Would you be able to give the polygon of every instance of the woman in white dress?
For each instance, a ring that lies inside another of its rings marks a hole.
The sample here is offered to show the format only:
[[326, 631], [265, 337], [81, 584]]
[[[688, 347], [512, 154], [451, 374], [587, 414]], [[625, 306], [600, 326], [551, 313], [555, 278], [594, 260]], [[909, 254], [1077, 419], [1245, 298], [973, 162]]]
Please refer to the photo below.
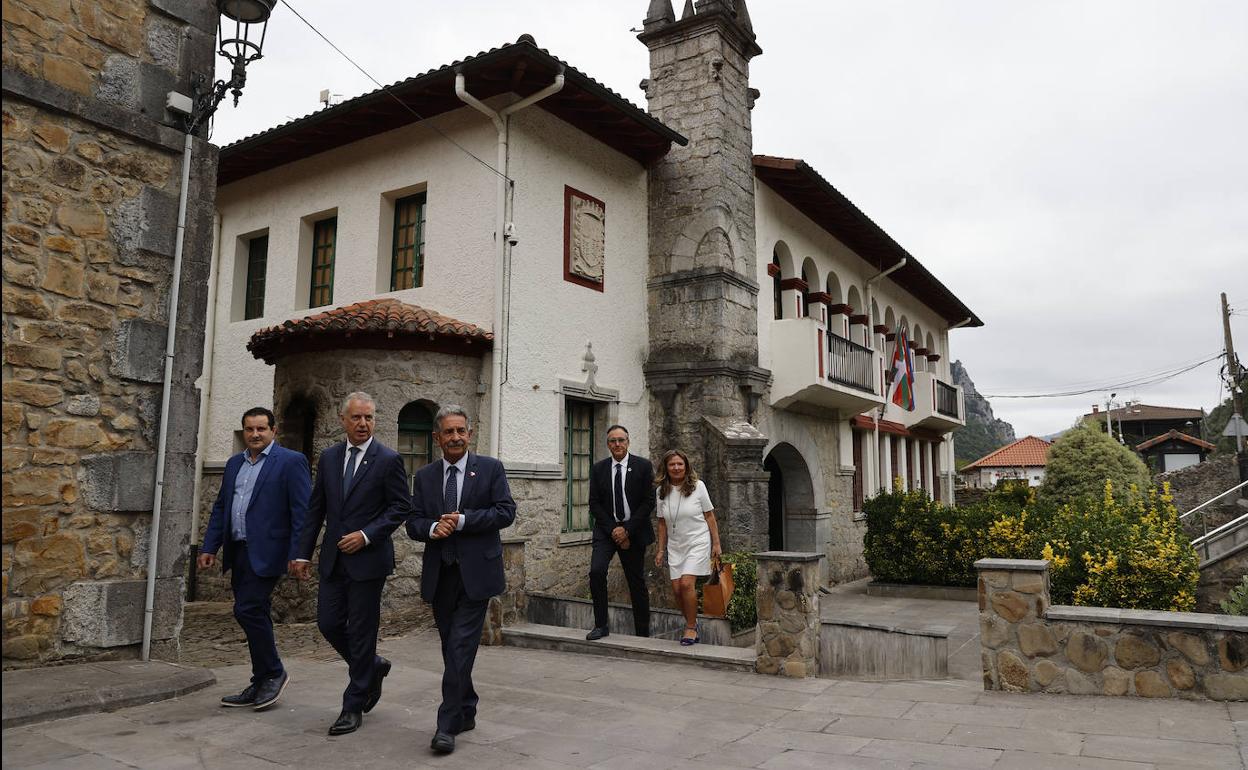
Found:
[[658, 545], [655, 560], [656, 567], [662, 567], [666, 556], [674, 594], [687, 623], [680, 644], [686, 646], [698, 643], [696, 577], [710, 575], [713, 563], [717, 565], [721, 554], [719, 537], [713, 507], [705, 486], [691, 467], [687, 455], [679, 450], [670, 450], [664, 455], [657, 478]]

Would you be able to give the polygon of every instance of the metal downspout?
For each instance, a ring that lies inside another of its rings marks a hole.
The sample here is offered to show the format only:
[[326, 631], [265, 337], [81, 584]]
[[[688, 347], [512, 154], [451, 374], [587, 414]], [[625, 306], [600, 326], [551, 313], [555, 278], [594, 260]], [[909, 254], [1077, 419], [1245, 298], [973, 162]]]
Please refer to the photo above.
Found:
[[149, 538], [141, 656], [142, 661], [150, 660], [162, 505], [169, 420], [169, 411], [177, 330], [180, 285], [186, 225], [187, 204], [194, 136], [188, 132], [185, 136], [176, 235], [169, 301], [169, 307], [156, 462], [156, 471], [152, 505], [152, 518]]
[[509, 245], [508, 198], [509, 187], [513, 184], [508, 175], [509, 116], [561, 90], [564, 84], [564, 74], [561, 68], [551, 85], [498, 111], [492, 109], [466, 91], [466, 79], [462, 73], [456, 72], [455, 93], [460, 100], [487, 116], [494, 125], [498, 134], [496, 171], [498, 175], [496, 210], [496, 238], [497, 250], [495, 267], [494, 316], [492, 358], [492, 396], [490, 406], [490, 435], [489, 450], [496, 457], [500, 455], [503, 367], [507, 344], [504, 314], [505, 298], [504, 293], [507, 280], [506, 262]]

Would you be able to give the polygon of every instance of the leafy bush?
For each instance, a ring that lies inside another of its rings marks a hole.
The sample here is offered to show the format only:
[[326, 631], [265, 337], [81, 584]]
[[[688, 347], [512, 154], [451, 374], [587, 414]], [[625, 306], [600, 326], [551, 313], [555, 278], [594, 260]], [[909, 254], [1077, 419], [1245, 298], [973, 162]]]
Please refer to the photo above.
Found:
[[722, 553], [721, 562], [733, 565], [734, 590], [727, 609], [727, 618], [734, 633], [743, 630], [754, 627], [757, 623], [756, 597], [757, 591], [757, 560], [753, 554], [745, 552]]
[[953, 509], [929, 499], [924, 492], [895, 492], [872, 497], [864, 506], [868, 526], [863, 553], [873, 576], [880, 581], [937, 585], [975, 586], [974, 560], [985, 558], [1049, 558], [1053, 603], [1185, 611], [1194, 608], [1198, 569], [1197, 556], [1179, 525], [1177, 512], [1167, 492], [1142, 495], [1134, 491], [1115, 500], [1112, 484], [1106, 484], [1099, 500], [1056, 506], [1014, 489], [1003, 489], [972, 505]]
[[1149, 471], [1137, 455], [1102, 431], [1094, 422], [1084, 422], [1064, 433], [1049, 449], [1044, 481], [1038, 494], [1041, 500], [1057, 505], [1100, 499], [1107, 480], [1117, 489], [1126, 490], [1131, 488], [1146, 489], [1150, 483]]
[[1059, 508], [1046, 529], [1040, 557], [1049, 559], [1054, 603], [1137, 609], [1191, 611], [1195, 606], [1199, 572], [1197, 555], [1179, 524], [1178, 513], [1166, 489], [1160, 494], [1153, 490], [1143, 495], [1132, 489], [1124, 501], [1114, 497], [1112, 484], [1107, 482], [1100, 505], [1070, 505]]
[[1245, 575], [1238, 586], [1231, 589], [1226, 600], [1220, 602], [1220, 607], [1223, 613], [1231, 615], [1236, 615], [1243, 616], [1248, 615], [1248, 575]]

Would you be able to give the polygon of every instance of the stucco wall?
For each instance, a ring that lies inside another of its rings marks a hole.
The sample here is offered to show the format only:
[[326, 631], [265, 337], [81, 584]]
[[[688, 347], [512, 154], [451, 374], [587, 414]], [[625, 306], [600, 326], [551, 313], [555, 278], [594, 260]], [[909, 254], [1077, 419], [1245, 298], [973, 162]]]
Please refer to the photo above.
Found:
[[[296, 270], [306, 239], [304, 218], [336, 209], [338, 221], [334, 306], [382, 296], [392, 297], [492, 329], [496, 176], [423, 125], [402, 128], [222, 187], [218, 196], [221, 225], [213, 363], [206, 460], [223, 461], [232, 451], [237, 413], [272, 391], [272, 368], [254, 360], [245, 345], [255, 330], [317, 311], [307, 309], [307, 289]], [[502, 458], [515, 462], [560, 464], [561, 379], [583, 382], [582, 361], [588, 341], [594, 343], [599, 385], [620, 391], [619, 419], [634, 427], [633, 451], [648, 451], [641, 365], [646, 354], [645, 293], [646, 229], [646, 176], [643, 167], [541, 110], [532, 107], [513, 116], [510, 172], [516, 183], [513, 218], [520, 241], [512, 252], [511, 342], [504, 396]], [[606, 290], [600, 292], [563, 281], [563, 199], [565, 183], [606, 202]], [[388, 272], [389, 216], [384, 194], [422, 184], [428, 192], [424, 286], [409, 290], [379, 293], [378, 286]], [[246, 240], [268, 228], [269, 248], [264, 318], [236, 321]], [[433, 119], [441, 129], [473, 153], [493, 164], [496, 135], [488, 120], [467, 108]]]

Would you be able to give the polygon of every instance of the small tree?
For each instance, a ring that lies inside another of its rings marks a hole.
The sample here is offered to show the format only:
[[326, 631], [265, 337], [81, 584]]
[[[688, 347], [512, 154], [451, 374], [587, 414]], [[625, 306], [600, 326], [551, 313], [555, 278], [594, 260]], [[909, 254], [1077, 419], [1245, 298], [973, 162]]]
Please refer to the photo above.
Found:
[[1113, 488], [1125, 493], [1134, 485], [1141, 493], [1150, 486], [1149, 470], [1136, 454], [1099, 429], [1095, 424], [1084, 422], [1063, 434], [1049, 449], [1044, 481], [1040, 489], [1040, 499], [1055, 504], [1067, 504], [1083, 499], [1099, 499], [1104, 493], [1106, 481], [1112, 482]]

